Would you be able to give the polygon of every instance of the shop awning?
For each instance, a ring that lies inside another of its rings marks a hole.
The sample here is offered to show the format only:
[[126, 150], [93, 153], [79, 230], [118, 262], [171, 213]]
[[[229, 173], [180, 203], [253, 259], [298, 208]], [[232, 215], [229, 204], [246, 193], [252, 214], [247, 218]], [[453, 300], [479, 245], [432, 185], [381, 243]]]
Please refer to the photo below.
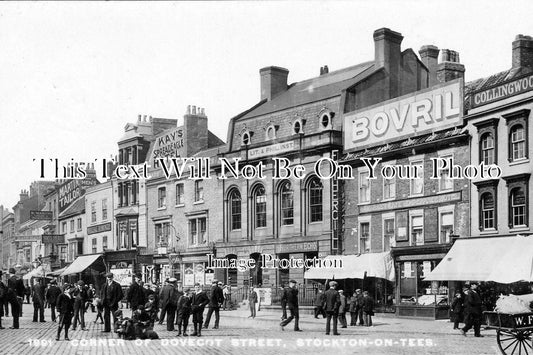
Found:
[[80, 273], [82, 272], [93, 264], [98, 258], [102, 256], [102, 254], [96, 254], [94, 255], [89, 255], [79, 256], [62, 272], [60, 276], [64, 276], [72, 274]]
[[23, 279], [28, 280], [32, 278], [33, 277], [49, 277], [49, 268], [43, 268], [42, 264], [41, 266], [38, 267], [23, 275]]
[[52, 272], [47, 273], [47, 276], [54, 276], [52, 277], [60, 276], [63, 272], [64, 271], [68, 268], [66, 267], [59, 269], [51, 271]]
[[327, 256], [326, 260], [342, 260], [342, 267], [329, 267], [327, 268], [313, 267], [304, 273], [304, 278], [309, 279], [348, 279], [355, 278], [362, 279], [366, 277], [375, 277], [387, 279], [393, 281], [395, 278], [393, 262], [389, 252], [381, 253], [368, 253], [359, 255]]
[[533, 281], [533, 236], [528, 237], [522, 236], [513, 236], [511, 237], [472, 238], [458, 239], [444, 258], [437, 266], [425, 279], [429, 281], [493, 281], [501, 283], [510, 283], [520, 281]]

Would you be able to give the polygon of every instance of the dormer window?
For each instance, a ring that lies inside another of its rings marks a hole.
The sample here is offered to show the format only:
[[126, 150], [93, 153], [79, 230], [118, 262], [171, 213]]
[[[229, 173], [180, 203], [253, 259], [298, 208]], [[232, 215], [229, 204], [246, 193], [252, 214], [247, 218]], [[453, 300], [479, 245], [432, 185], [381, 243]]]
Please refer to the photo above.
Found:
[[266, 140], [272, 140], [276, 139], [276, 130], [277, 132], [276, 126], [272, 125], [269, 125], [266, 129]]
[[247, 131], [244, 131], [241, 136], [242, 141], [242, 145], [247, 145], [251, 144], [251, 136], [252, 136], [251, 132]]
[[333, 129], [332, 122], [332, 120], [335, 115], [335, 113], [330, 110], [326, 108], [324, 108], [319, 114], [319, 125], [321, 130], [329, 130]]
[[302, 118], [297, 118], [293, 123], [293, 134], [304, 134], [304, 132], [303, 128], [305, 124], [305, 120], [301, 119]]

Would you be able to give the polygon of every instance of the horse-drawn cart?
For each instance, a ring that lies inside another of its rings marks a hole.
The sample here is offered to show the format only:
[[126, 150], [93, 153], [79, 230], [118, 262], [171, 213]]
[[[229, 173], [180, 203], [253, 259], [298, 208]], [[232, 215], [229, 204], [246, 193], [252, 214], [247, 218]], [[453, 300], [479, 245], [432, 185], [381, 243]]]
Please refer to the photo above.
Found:
[[533, 325], [533, 313], [523, 313], [511, 314], [495, 312], [484, 312], [485, 319], [487, 325], [486, 329], [495, 329], [497, 333], [497, 341], [500, 351], [505, 355], [528, 355], [533, 354], [533, 345], [532, 341]]

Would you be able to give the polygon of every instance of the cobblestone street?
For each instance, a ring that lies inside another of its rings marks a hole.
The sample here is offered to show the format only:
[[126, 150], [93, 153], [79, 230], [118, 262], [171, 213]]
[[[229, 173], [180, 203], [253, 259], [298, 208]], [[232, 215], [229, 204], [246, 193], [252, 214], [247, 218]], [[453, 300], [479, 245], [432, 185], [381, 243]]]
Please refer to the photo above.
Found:
[[260, 311], [255, 319], [247, 318], [248, 313], [242, 310], [221, 312], [220, 329], [214, 330], [210, 329], [202, 331], [202, 337], [176, 337], [177, 332], [167, 332], [165, 326], [156, 325], [156, 329], [161, 339], [152, 341], [120, 341], [114, 333], [101, 333], [104, 325], [94, 324], [95, 314], [88, 312], [86, 316], [88, 331], [77, 330], [69, 332], [70, 341], [55, 341], [57, 325], [50, 321], [50, 310], [46, 310], [46, 323], [33, 323], [31, 317], [33, 310], [31, 305], [24, 304], [24, 315], [21, 319], [21, 329], [15, 330], [7, 329], [11, 325], [12, 318], [4, 318], [4, 330], [0, 331], [4, 341], [0, 354], [52, 354], [56, 355], [69, 354], [187, 354], [197, 353], [200, 347], [205, 354], [273, 354], [282, 351], [288, 354], [318, 354], [322, 353], [351, 354], [357, 353], [366, 354], [498, 354], [495, 332], [488, 330], [482, 332], [484, 338], [474, 338], [472, 334], [465, 338], [459, 332], [452, 330], [452, 324], [445, 321], [430, 321], [378, 316], [374, 318], [374, 327], [349, 327], [345, 329], [339, 329], [341, 337], [325, 336], [325, 321], [308, 315], [303, 315], [299, 322], [302, 332], [294, 333], [292, 322], [282, 332], [279, 327], [279, 315], [272, 312]]

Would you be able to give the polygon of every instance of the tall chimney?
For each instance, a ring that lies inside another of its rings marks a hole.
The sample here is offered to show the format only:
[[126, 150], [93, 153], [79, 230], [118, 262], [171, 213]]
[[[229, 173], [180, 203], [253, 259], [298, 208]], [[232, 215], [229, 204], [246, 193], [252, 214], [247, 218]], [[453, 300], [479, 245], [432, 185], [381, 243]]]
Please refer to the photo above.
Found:
[[446, 49], [441, 49], [441, 62], [437, 68], [437, 80], [441, 83], [450, 81], [459, 78], [464, 78], [465, 68], [463, 64], [460, 64], [459, 57], [459, 53], [455, 51]]
[[287, 90], [287, 82], [289, 70], [284, 68], [273, 66], [260, 69], [261, 100], [265, 99], [269, 101], [274, 97], [283, 91]]
[[530, 69], [533, 69], [533, 39], [531, 36], [527, 36], [520, 34], [516, 36], [516, 37], [512, 44], [512, 68], [517, 68], [522, 67]]
[[375, 62], [376, 68], [384, 68], [387, 78], [384, 87], [384, 99], [387, 100], [399, 96], [400, 92], [401, 51], [401, 43], [404, 37], [399, 33], [386, 28], [382, 28], [375, 31], [373, 36], [375, 44]]
[[440, 50], [436, 46], [432, 45], [425, 45], [420, 48], [419, 52], [421, 59], [422, 63], [428, 68], [429, 74], [429, 87], [430, 87], [438, 83], [437, 76], [438, 59], [438, 55]]

